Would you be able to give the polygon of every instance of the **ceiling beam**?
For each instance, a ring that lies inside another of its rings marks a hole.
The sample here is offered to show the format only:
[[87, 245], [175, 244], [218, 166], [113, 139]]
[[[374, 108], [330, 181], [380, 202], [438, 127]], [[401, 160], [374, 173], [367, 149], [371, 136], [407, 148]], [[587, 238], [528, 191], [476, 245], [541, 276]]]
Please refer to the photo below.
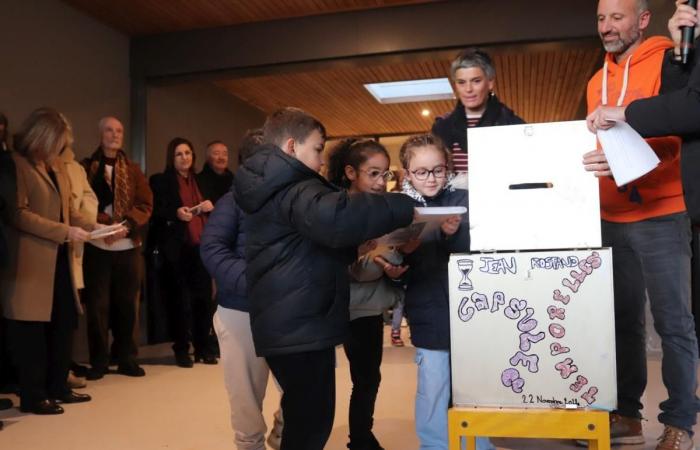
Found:
[[133, 78], [160, 79], [281, 64], [289, 64], [336, 59], [470, 46], [567, 40], [596, 36], [595, 15], [597, 0], [580, 0], [572, 1], [550, 0], [525, 1], [521, 0], [450, 0], [441, 2], [246, 24], [222, 28], [181, 32], [134, 38], [131, 45], [131, 73]]

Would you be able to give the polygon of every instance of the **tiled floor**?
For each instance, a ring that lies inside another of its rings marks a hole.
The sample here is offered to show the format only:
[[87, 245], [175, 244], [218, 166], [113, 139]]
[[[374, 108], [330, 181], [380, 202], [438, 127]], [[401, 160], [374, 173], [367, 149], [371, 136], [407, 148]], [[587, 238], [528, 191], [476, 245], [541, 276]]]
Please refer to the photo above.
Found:
[[[148, 375], [137, 380], [117, 375], [109, 375], [102, 380], [92, 383], [82, 391], [91, 394], [94, 399], [90, 404], [67, 405], [65, 415], [45, 417], [21, 414], [17, 409], [0, 412], [0, 420], [5, 421], [5, 430], [0, 432], [0, 449], [109, 450], [149, 450], [158, 449], [181, 450], [220, 450], [234, 448], [228, 420], [228, 407], [220, 366], [205, 366], [198, 364], [191, 370], [174, 367], [167, 345], [142, 348], [141, 354]], [[410, 450], [419, 448], [413, 426], [413, 400], [416, 378], [412, 347], [395, 348], [386, 344], [382, 370], [383, 378], [376, 409], [375, 433], [386, 450]], [[338, 349], [336, 425], [326, 448], [333, 450], [345, 449], [348, 428], [347, 413], [350, 385], [347, 363], [343, 351]], [[630, 447], [639, 450], [653, 449], [662, 428], [656, 421], [659, 402], [666, 393], [661, 383], [659, 361], [652, 359], [649, 364], [649, 390], [643, 401], [647, 407], [645, 414], [649, 421], [644, 423], [647, 445]], [[575, 448], [572, 442], [504, 439], [495, 441], [499, 448], [513, 449], [546, 450]], [[270, 385], [265, 403], [265, 411], [269, 421], [279, 397], [274, 386]]]

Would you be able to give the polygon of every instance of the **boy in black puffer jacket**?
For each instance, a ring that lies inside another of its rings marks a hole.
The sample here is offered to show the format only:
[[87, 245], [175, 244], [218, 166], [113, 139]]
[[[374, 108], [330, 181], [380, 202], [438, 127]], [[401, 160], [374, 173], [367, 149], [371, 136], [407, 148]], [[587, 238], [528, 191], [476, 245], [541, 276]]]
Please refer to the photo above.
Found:
[[249, 290], [251, 326], [257, 354], [265, 357], [283, 392], [282, 403], [285, 425], [282, 438], [282, 450], [322, 450], [331, 432], [335, 406], [334, 347], [345, 340], [349, 327], [349, 298], [348, 267], [357, 257], [356, 245], [409, 224], [414, 216], [413, 201], [402, 194], [347, 194], [317, 174], [323, 165], [321, 156], [325, 142], [325, 129], [317, 119], [296, 108], [283, 108], [269, 116], [263, 128], [263, 146], [238, 169], [234, 180], [236, 201], [247, 216], [245, 221], [247, 273]]

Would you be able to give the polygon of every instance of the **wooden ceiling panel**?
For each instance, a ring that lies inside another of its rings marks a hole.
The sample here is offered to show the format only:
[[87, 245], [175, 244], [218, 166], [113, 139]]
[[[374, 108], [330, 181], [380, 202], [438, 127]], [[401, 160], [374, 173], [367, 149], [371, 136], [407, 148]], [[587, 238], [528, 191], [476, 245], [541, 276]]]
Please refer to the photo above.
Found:
[[[233, 95], [267, 113], [284, 106], [300, 107], [319, 118], [326, 126], [330, 136], [389, 135], [426, 131], [430, 129], [436, 115], [441, 115], [453, 110], [455, 100], [393, 104], [379, 104], [364, 87], [365, 83], [442, 77], [448, 75], [451, 59], [446, 56], [434, 59], [427, 58], [392, 64], [387, 63], [368, 66], [334, 66], [324, 69], [222, 80], [215, 83]], [[492, 52], [497, 74], [495, 91], [499, 98], [529, 123], [575, 120], [585, 93], [586, 83], [602, 60], [602, 51], [596, 46], [572, 46], [555, 47], [536, 51], [520, 51], [516, 50]], [[423, 108], [432, 112], [428, 118], [421, 115]]]
[[62, 0], [65, 2], [130, 35], [145, 35], [188, 30], [229, 26], [238, 24], [334, 13], [433, 2], [442, 0], [254, 0], [118, 0]]

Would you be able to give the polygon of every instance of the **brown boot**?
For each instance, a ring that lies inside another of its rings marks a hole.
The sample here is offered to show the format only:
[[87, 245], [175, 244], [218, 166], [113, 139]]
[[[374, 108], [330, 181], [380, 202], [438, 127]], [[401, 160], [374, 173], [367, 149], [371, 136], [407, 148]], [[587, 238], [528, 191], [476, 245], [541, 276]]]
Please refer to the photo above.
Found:
[[[616, 413], [610, 413], [609, 419], [610, 425], [610, 445], [625, 445], [644, 444], [644, 437], [642, 433], [641, 419], [623, 416]], [[584, 440], [577, 440], [576, 442], [579, 446], [586, 447], [588, 446], [588, 441]]]
[[610, 413], [611, 445], [619, 445], [623, 444], [627, 445], [636, 444], [644, 444], [644, 437], [642, 431], [641, 419], [623, 416], [615, 413]]
[[694, 444], [692, 439], [687, 431], [666, 424], [663, 434], [659, 439], [659, 443], [656, 448], [656, 450], [694, 450]]

